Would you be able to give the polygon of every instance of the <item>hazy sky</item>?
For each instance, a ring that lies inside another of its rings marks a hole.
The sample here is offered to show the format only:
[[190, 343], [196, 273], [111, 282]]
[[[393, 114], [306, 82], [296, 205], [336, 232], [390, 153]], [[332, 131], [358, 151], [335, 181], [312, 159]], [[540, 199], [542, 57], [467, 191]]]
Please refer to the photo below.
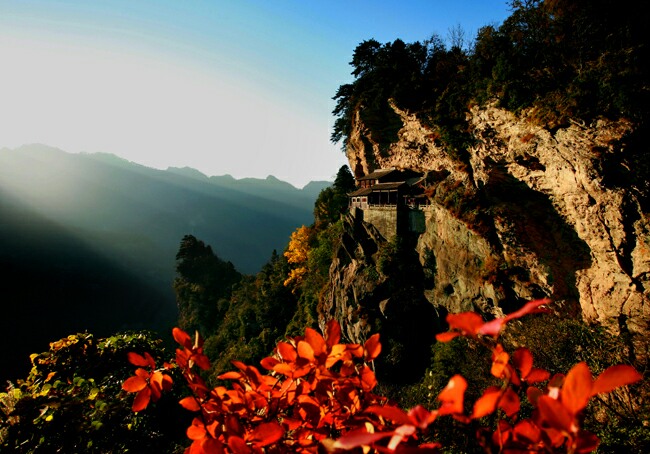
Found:
[[339, 144], [330, 144], [332, 97], [339, 85], [351, 81], [349, 61], [357, 44], [372, 37], [383, 43], [399, 38], [407, 42], [428, 39], [434, 32], [445, 38], [451, 28], [460, 25], [471, 39], [481, 25], [500, 24], [510, 11], [506, 0], [321, 0], [181, 0], [175, 1], [153, 0], [77, 0], [0, 0], [0, 147], [15, 147], [28, 143], [44, 143], [71, 152], [107, 152], [154, 168], [193, 166], [208, 175], [232, 174], [235, 178], [274, 175], [299, 187], [311, 180], [331, 179], [345, 160]]

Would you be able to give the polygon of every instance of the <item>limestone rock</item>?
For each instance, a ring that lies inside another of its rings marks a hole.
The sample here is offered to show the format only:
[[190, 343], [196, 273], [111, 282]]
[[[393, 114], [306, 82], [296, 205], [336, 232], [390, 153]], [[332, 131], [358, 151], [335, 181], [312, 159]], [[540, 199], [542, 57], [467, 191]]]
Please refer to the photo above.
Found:
[[[514, 309], [509, 304], [543, 296], [550, 296], [565, 314], [582, 316], [586, 322], [601, 324], [615, 333], [630, 332], [636, 340], [649, 331], [650, 314], [650, 217], [642, 208], [639, 189], [607, 181], [614, 165], [623, 178], [635, 169], [625, 168], [626, 136], [635, 128], [630, 122], [600, 120], [591, 125], [575, 124], [552, 131], [540, 127], [525, 113], [518, 116], [494, 106], [471, 109], [468, 119], [472, 134], [477, 140], [464, 163], [451, 157], [435, 140], [435, 135], [413, 115], [394, 107], [403, 123], [398, 142], [383, 148], [373, 142], [357, 116], [347, 149], [350, 166], [358, 177], [380, 168], [407, 168], [427, 173], [433, 206], [426, 214], [426, 231], [416, 240], [420, 261], [425, 264], [427, 253], [436, 262], [425, 292], [431, 303], [453, 312], [476, 309], [497, 314]], [[360, 272], [353, 258], [343, 272], [338, 260], [333, 267], [334, 281], [330, 293], [330, 311], [349, 312], [344, 301], [363, 301], [363, 283], [352, 284]], [[349, 333], [351, 339], [358, 339], [365, 328], [356, 324], [358, 332]], [[349, 294], [333, 296], [344, 289]]]

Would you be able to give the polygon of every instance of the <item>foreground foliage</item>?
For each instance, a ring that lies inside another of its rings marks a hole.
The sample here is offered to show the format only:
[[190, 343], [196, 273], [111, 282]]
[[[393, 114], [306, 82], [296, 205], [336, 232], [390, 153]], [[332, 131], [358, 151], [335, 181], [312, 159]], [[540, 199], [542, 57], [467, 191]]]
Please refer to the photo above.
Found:
[[[479, 341], [491, 351], [490, 373], [499, 383], [484, 389], [467, 412], [465, 402], [467, 380], [459, 374], [453, 376], [437, 397], [438, 409], [430, 411], [418, 405], [407, 412], [373, 392], [377, 384], [372, 363], [382, 350], [378, 335], [373, 335], [362, 345], [341, 343], [341, 329], [336, 321], [329, 322], [324, 336], [309, 328], [300, 336], [278, 343], [273, 355], [262, 360], [260, 365], [267, 371], [264, 375], [255, 367], [233, 360], [237, 370], [220, 375], [219, 379], [231, 381], [231, 386], [208, 387], [199, 372], [210, 368], [209, 360], [203, 352], [203, 344], [198, 334], [193, 338], [177, 327], [172, 331], [181, 348], [176, 350], [176, 365], [180, 370], [191, 394], [179, 401], [182, 406], [196, 415], [185, 433], [192, 442], [186, 453], [330, 452], [437, 452], [443, 446], [428, 437], [436, 422], [443, 417], [452, 418], [462, 424], [481, 423], [492, 416], [494, 425], [480, 427], [477, 433], [480, 443], [487, 452], [593, 452], [600, 442], [596, 436], [582, 428], [583, 411], [593, 397], [641, 380], [641, 376], [632, 366], [618, 365], [606, 369], [594, 379], [588, 366], [583, 361], [575, 365], [565, 374], [551, 375], [548, 371], [533, 366], [533, 355], [529, 349], [520, 347], [510, 354], [498, 340], [506, 323], [531, 313], [544, 312], [548, 299], [529, 303], [510, 315], [486, 322], [476, 313], [451, 314], [446, 318], [451, 331], [437, 335], [438, 342], [448, 342], [457, 337], [465, 337]], [[137, 412], [143, 410], [165, 390], [170, 382], [171, 364], [158, 370], [151, 356], [132, 354], [128, 360], [138, 367], [135, 375], [124, 382], [123, 389], [136, 394], [132, 409]], [[534, 408], [530, 415], [523, 415], [523, 403]]]
[[182, 427], [189, 419], [176, 403], [178, 396], [173, 392], [161, 399], [154, 410], [146, 413], [133, 413], [121, 386], [132, 370], [125, 361], [128, 352], [147, 352], [148, 357], [158, 359], [166, 356], [161, 342], [145, 331], [114, 335], [100, 340], [87, 333], [75, 334], [51, 343], [49, 351], [31, 356], [33, 368], [28, 377], [0, 393], [0, 452], [44, 453], [55, 452], [78, 453], [137, 452], [170, 452], [183, 441]]

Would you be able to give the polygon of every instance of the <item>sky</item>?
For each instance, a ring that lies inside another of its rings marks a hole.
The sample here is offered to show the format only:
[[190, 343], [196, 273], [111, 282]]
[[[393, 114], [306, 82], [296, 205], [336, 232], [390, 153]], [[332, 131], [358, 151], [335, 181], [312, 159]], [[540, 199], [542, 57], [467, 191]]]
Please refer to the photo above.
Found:
[[451, 28], [460, 26], [471, 40], [482, 25], [498, 25], [510, 14], [507, 0], [179, 0], [13, 0], [0, 0], [0, 147], [14, 148], [28, 143], [43, 143], [70, 152], [111, 153], [134, 162], [159, 169], [190, 166], [208, 175], [266, 178], [269, 174], [300, 187], [313, 180], [332, 180], [340, 166], [347, 163], [340, 144], [330, 143], [335, 92], [341, 84], [352, 82], [350, 60], [357, 44], [372, 38], [384, 43], [400, 38], [407, 42], [428, 40], [435, 32], [445, 40]]

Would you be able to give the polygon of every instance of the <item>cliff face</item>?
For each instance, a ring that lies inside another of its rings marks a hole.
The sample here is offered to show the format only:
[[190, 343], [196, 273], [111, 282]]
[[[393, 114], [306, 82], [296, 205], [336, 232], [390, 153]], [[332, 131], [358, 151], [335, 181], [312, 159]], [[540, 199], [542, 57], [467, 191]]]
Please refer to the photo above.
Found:
[[[634, 169], [627, 167], [623, 157], [629, 152], [626, 138], [634, 126], [625, 121], [601, 121], [589, 126], [577, 124], [551, 131], [538, 126], [526, 115], [517, 116], [496, 107], [475, 108], [470, 111], [469, 124], [476, 142], [463, 157], [452, 158], [438, 142], [435, 134], [414, 116], [395, 107], [403, 122], [399, 141], [385, 148], [375, 144], [357, 115], [347, 150], [351, 169], [359, 177], [379, 168], [407, 168], [427, 173], [427, 191], [434, 205], [425, 212], [426, 230], [414, 240], [425, 273], [430, 274], [423, 292], [432, 304], [453, 312], [476, 309], [497, 314], [514, 309], [507, 305], [542, 296], [552, 297], [560, 311], [573, 316], [582, 316], [586, 322], [601, 324], [615, 333], [631, 333], [634, 341], [649, 330], [650, 302], [650, 217], [642, 208], [640, 198], [643, 189], [632, 185]], [[349, 263], [334, 263], [332, 277], [355, 274]], [[333, 298], [341, 283], [335, 279], [328, 304], [339, 304], [343, 297]]]
[[388, 242], [373, 225], [365, 222], [353, 214], [345, 216], [341, 242], [330, 269], [329, 287], [319, 309], [323, 329], [327, 320], [337, 319], [344, 330], [343, 334], [346, 339], [355, 343], [364, 343], [372, 333], [381, 333], [383, 352], [377, 363], [381, 375], [399, 381], [420, 374], [427, 365], [430, 354], [429, 348], [440, 319], [434, 308], [424, 296], [424, 285], [426, 281], [413, 243], [409, 244], [409, 239]]

